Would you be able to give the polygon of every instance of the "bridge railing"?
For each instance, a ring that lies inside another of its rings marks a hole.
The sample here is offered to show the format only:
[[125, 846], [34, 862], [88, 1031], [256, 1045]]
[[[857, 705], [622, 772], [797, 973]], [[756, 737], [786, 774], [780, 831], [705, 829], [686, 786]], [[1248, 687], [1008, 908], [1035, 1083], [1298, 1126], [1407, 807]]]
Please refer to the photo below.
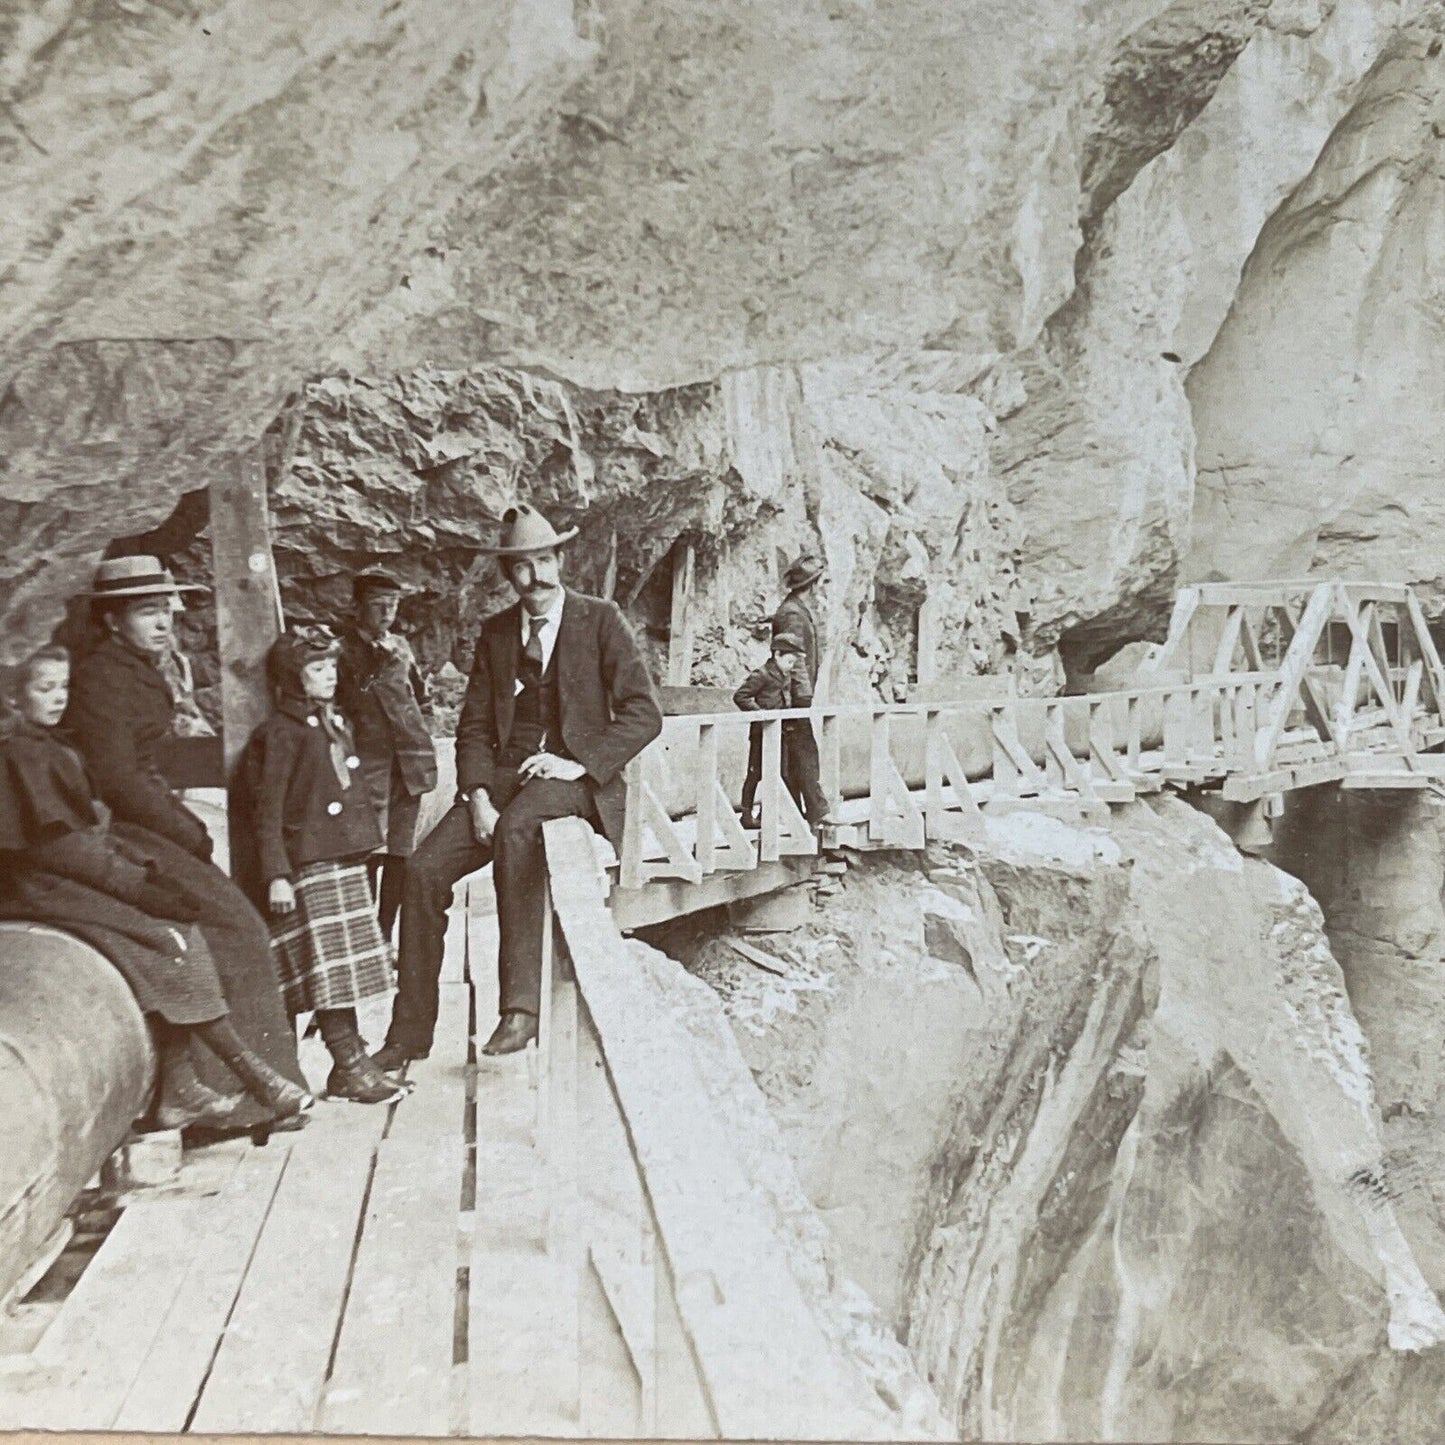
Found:
[[[1187, 784], [1234, 771], [1256, 771], [1258, 742], [1280, 712], [1281, 674], [1252, 671], [1106, 693], [1039, 699], [1008, 697], [900, 704], [835, 704], [800, 710], [703, 714], [667, 718], [661, 736], [628, 768], [628, 810], [619, 867], [619, 889], [638, 889], [661, 879], [698, 884], [715, 872], [748, 869], [794, 855], [815, 853], [819, 846], [790, 795], [782, 772], [784, 723], [808, 719], [818, 739], [822, 788], [832, 798], [867, 800], [860, 822], [871, 845], [917, 848], [946, 827], [953, 833], [978, 821], [983, 806], [999, 807], [1031, 798], [1068, 796], [1089, 804], [1122, 802], [1167, 783]], [[762, 729], [762, 775], [758, 791], [759, 828], [747, 833], [737, 817], [751, 728]]]
[[[833, 798], [868, 800], [862, 823], [869, 844], [917, 848], [942, 828], [967, 830], [982, 808], [1063, 796], [1090, 805], [1124, 801], [1156, 787], [1221, 783], [1226, 796], [1240, 801], [1369, 769], [1376, 782], [1394, 770], [1418, 782], [1434, 771], [1418, 755], [1445, 740], [1445, 670], [1414, 591], [1400, 584], [1301, 580], [1200, 586], [1182, 589], [1157, 666], [1165, 676], [1157, 685], [1047, 700], [1010, 696], [899, 704], [830, 704], [802, 710], [670, 716], [660, 736], [628, 771], [628, 811], [617, 886], [633, 892], [661, 879], [697, 885], [714, 873], [750, 869], [818, 849], [781, 776], [784, 722], [811, 718], [818, 739], [823, 789]], [[745, 833], [736, 815], [751, 729], [762, 728], [763, 756], [758, 832]]]
[[824, 1332], [788, 1263], [775, 1221], [747, 1175], [696, 1067], [694, 1047], [619, 933], [610, 914], [589, 826], [575, 818], [546, 824], [548, 905], [542, 1001], [539, 1131], [549, 1176], [548, 1250], [579, 1283], [578, 1337], [580, 1421], [584, 1434], [798, 1440], [890, 1438], [896, 1430], [875, 1391]]

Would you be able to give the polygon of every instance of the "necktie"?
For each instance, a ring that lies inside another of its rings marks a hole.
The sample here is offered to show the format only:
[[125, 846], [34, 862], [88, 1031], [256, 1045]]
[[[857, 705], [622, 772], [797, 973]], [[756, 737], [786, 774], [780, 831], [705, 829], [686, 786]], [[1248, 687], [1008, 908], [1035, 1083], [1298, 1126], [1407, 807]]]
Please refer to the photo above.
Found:
[[530, 631], [524, 647], [525, 656], [533, 663], [538, 674], [543, 671], [543, 658], [542, 629], [546, 621], [546, 617], [533, 617], [529, 619]]

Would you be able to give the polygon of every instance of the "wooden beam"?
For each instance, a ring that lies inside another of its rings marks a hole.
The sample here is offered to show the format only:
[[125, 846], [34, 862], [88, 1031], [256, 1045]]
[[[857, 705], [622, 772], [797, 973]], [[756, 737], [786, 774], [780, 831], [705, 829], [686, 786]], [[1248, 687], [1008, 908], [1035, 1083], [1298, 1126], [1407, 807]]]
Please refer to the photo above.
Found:
[[[1176, 665], [1175, 658], [1189, 632], [1190, 623], [1199, 605], [1201, 589], [1196, 587], [1189, 587], [1178, 590], [1166, 638], [1156, 660], [1156, 665], [1161, 671]], [[1188, 662], [1192, 674], [1192, 657]]]
[[929, 684], [937, 679], [938, 614], [939, 606], [936, 597], [929, 593], [918, 609], [916, 648], [916, 679], [919, 684]]
[[209, 484], [210, 524], [221, 679], [224, 759], [228, 776], [242, 748], [269, 711], [264, 665], [267, 652], [282, 628], [282, 615], [271, 547], [265, 475], [259, 446], [235, 459], [231, 466]]
[[694, 640], [694, 610], [692, 606], [695, 576], [695, 543], [689, 539], [680, 539], [674, 546], [670, 627], [668, 651], [667, 682], [669, 686], [687, 686], [690, 682]]
[[696, 885], [674, 880], [657, 880], [634, 888], [614, 887], [608, 901], [608, 907], [619, 929], [626, 931], [647, 927], [701, 910], [766, 894], [805, 880], [815, 872], [815, 859], [808, 855], [795, 855], [759, 865], [750, 870], [714, 873]]
[[1297, 694], [1303, 690], [1308, 668], [1312, 662], [1316, 646], [1335, 609], [1336, 593], [1332, 584], [1322, 583], [1316, 587], [1295, 631], [1280, 668], [1280, 688], [1272, 704], [1267, 724], [1256, 735], [1256, 764], [1262, 772], [1268, 770]]

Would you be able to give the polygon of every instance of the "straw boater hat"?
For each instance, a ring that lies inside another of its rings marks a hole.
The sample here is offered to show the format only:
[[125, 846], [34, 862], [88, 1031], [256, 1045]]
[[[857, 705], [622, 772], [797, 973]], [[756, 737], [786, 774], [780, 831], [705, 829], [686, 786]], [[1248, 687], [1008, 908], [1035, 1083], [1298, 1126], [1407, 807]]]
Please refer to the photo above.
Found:
[[91, 589], [81, 595], [97, 602], [115, 599], [132, 599], [150, 596], [164, 595], [178, 601], [182, 593], [204, 593], [209, 589], [193, 584], [177, 583], [170, 571], [162, 566], [158, 558], [144, 554], [104, 560], [98, 565]]
[[503, 514], [501, 535], [496, 543], [480, 548], [483, 552], [502, 558], [559, 547], [577, 536], [579, 531], [576, 526], [558, 534], [543, 515], [528, 504], [519, 504], [508, 509]]

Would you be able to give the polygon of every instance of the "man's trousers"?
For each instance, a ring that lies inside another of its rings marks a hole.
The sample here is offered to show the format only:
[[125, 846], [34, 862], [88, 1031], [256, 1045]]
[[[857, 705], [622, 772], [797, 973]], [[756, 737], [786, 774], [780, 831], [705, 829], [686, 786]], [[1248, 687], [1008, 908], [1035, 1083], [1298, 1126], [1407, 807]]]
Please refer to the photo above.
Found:
[[489, 794], [500, 815], [491, 840], [483, 845], [475, 840], [468, 805], [457, 802], [419, 845], [409, 861], [401, 911], [398, 959], [398, 990], [387, 1040], [417, 1054], [430, 1049], [438, 1008], [438, 981], [442, 964], [449, 907], [456, 882], [492, 862], [498, 914], [500, 1011], [539, 1012], [545, 871], [542, 825], [550, 819], [576, 815], [597, 823], [591, 788], [585, 780], [532, 779], [520, 785], [514, 771], [499, 770]]
[[[781, 754], [782, 758], [782, 780], [807, 820], [814, 824], [828, 813], [829, 804], [820, 784], [820, 757], [810, 719], [789, 719], [782, 722]], [[749, 757], [741, 801], [743, 814], [752, 812], [763, 772], [763, 747], [764, 723], [753, 723], [750, 727]]]

